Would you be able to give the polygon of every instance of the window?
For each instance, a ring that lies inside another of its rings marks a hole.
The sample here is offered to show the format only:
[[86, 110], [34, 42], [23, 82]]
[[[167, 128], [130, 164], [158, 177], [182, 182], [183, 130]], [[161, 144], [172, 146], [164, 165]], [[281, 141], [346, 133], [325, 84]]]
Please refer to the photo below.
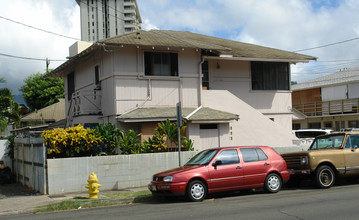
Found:
[[301, 124], [297, 123], [293, 123], [292, 128], [292, 130], [297, 130], [301, 129]]
[[244, 162], [248, 162], [263, 161], [268, 159], [267, 155], [264, 153], [262, 149], [258, 148], [243, 148], [241, 149], [240, 149], [243, 159]]
[[311, 129], [320, 129], [321, 127], [321, 123], [319, 122], [315, 122], [317, 123], [308, 123], [308, 127]]
[[235, 149], [231, 149], [229, 150], [225, 150], [219, 153], [219, 154], [216, 159], [216, 161], [220, 160], [222, 161], [222, 165], [235, 164], [239, 163], [239, 159], [237, 150]]
[[96, 89], [101, 89], [100, 79], [99, 74], [99, 67], [97, 64], [95, 67], [95, 81]]
[[197, 154], [186, 163], [185, 165], [208, 165], [208, 164], [212, 159], [218, 151], [219, 150], [206, 150]]
[[359, 121], [348, 121], [348, 124], [349, 128], [359, 128]]
[[217, 129], [218, 128], [217, 124], [200, 124], [200, 129]]
[[359, 135], [352, 135], [348, 136], [348, 137], [346, 141], [345, 148], [349, 149], [351, 148], [355, 149], [359, 147]]
[[332, 128], [332, 122], [324, 122], [324, 127], [327, 128]]
[[273, 62], [260, 62], [254, 61], [256, 62], [251, 62], [251, 68], [252, 86], [252, 90], [289, 90], [289, 63]]
[[178, 54], [176, 53], [172, 53], [150, 52], [145, 52], [144, 54], [145, 70], [145, 75], [148, 76], [178, 76]]
[[310, 148], [310, 150], [324, 149], [337, 148], [341, 147], [344, 139], [344, 135], [340, 134], [341, 135], [334, 135], [321, 137], [317, 137], [314, 141]]
[[202, 63], [202, 88], [205, 90], [209, 90], [209, 74], [208, 61], [206, 61]]
[[72, 96], [73, 92], [74, 94], [75, 89], [74, 74], [74, 72], [73, 72], [67, 75], [67, 90], [68, 100], [71, 100]]

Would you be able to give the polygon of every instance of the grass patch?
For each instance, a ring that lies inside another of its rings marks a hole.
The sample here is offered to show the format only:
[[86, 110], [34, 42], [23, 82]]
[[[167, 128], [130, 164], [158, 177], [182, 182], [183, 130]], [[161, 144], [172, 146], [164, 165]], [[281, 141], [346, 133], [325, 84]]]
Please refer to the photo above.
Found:
[[132, 192], [125, 192], [113, 193], [105, 194], [103, 195], [110, 199], [115, 199], [130, 198], [134, 198], [142, 196], [147, 196], [151, 195], [151, 192], [148, 190], [142, 190], [144, 191]]
[[64, 211], [86, 208], [106, 207], [110, 206], [121, 205], [151, 201], [152, 197], [150, 191], [144, 190], [146, 191], [130, 192], [126, 192], [114, 193], [102, 194], [107, 198], [95, 199], [88, 199], [85, 197], [74, 197], [73, 199], [51, 204], [37, 208], [34, 212], [37, 213], [49, 212]]
[[4, 197], [0, 197], [0, 199], [4, 199]]

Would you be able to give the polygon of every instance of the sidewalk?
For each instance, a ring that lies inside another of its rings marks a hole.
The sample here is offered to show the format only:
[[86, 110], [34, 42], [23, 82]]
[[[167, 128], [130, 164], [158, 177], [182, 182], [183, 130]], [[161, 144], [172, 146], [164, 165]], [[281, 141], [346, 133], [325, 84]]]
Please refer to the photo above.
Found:
[[[18, 214], [30, 213], [38, 207], [40, 206], [44, 206], [49, 204], [56, 203], [66, 200], [70, 200], [76, 197], [81, 197], [88, 198], [88, 194], [85, 192], [79, 192], [77, 193], [69, 193], [57, 195], [43, 195], [31, 193], [23, 195], [17, 195], [5, 197], [0, 193], [0, 197], [3, 199], [0, 199], [0, 216]], [[99, 198], [108, 198], [101, 194], [107, 194], [123, 192], [134, 192], [148, 189], [145, 187], [141, 187], [139, 188], [133, 188], [121, 190], [107, 191], [100, 191], [98, 195]]]

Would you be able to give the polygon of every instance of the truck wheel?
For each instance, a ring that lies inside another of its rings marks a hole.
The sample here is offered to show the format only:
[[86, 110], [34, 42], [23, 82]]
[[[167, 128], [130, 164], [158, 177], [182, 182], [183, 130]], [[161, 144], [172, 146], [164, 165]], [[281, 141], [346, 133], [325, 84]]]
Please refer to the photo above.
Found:
[[282, 182], [281, 178], [278, 174], [274, 173], [271, 173], [266, 177], [264, 185], [266, 191], [272, 193], [276, 193], [280, 190], [282, 186]]
[[206, 184], [199, 180], [193, 180], [195, 181], [191, 181], [188, 185], [186, 195], [189, 200], [194, 202], [198, 202], [203, 200], [207, 195], [207, 189]]
[[331, 167], [330, 167], [326, 165], [321, 165], [323, 166], [318, 167], [315, 173], [315, 180], [319, 188], [330, 188], [335, 182], [335, 175]]

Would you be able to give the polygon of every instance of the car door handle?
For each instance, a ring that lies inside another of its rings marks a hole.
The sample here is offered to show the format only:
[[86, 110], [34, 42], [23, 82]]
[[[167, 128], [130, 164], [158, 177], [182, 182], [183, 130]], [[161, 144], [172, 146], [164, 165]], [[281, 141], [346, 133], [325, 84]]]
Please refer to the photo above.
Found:
[[271, 165], [269, 163], [265, 163], [264, 166], [266, 166]]
[[236, 169], [242, 169], [242, 167], [241, 166], [237, 166]]

